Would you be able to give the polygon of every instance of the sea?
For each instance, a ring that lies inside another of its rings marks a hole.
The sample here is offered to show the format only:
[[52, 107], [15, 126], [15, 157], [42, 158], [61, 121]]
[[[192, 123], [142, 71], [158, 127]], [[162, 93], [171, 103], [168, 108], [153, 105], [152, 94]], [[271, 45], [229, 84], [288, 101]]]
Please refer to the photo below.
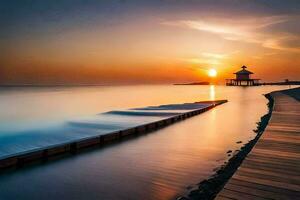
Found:
[[189, 103], [200, 101], [228, 99], [228, 102], [206, 112], [156, 131], [76, 155], [0, 174], [0, 200], [40, 200], [100, 200], [157, 200], [174, 199], [185, 192], [188, 188], [209, 177], [234, 154], [229, 151], [234, 152], [256, 136], [254, 131], [261, 117], [268, 112], [267, 100], [263, 95], [269, 92], [289, 88], [288, 86], [231, 87], [215, 85], [132, 85], [130, 86], [89, 86], [67, 87], [0, 87], [0, 154], [7, 156], [23, 150], [24, 144], [19, 140], [34, 148], [38, 139], [43, 138], [52, 142], [51, 134], [54, 133], [63, 138], [67, 133], [62, 127], [70, 121], [83, 120], [97, 115], [104, 112], [170, 104]]

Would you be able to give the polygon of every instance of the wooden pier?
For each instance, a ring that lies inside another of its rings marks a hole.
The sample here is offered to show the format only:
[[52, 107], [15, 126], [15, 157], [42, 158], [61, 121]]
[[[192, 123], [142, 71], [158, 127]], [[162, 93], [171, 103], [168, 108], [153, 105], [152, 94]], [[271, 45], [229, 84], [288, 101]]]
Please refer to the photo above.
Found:
[[[0, 173], [4, 170], [18, 168], [33, 162], [44, 162], [50, 158], [55, 157], [66, 154], [72, 154], [81, 152], [84, 149], [90, 147], [95, 147], [104, 145], [113, 141], [117, 141], [131, 135], [137, 135], [147, 133], [167, 126], [190, 117], [200, 114], [228, 101], [226, 100], [218, 100], [214, 101], [207, 101], [191, 103], [197, 107], [191, 109], [185, 110], [186, 104], [182, 104], [183, 112], [175, 113], [171, 115], [167, 115], [160, 120], [150, 122], [136, 126], [123, 129], [119, 131], [109, 132], [107, 134], [103, 134], [87, 138], [83, 138], [79, 140], [64, 143], [45, 147], [12, 155], [4, 158], [0, 158]], [[131, 110], [130, 112], [136, 115], [140, 113]], [[155, 112], [150, 111], [149, 114], [155, 114]], [[161, 108], [159, 107], [153, 107], [156, 108]], [[117, 111], [120, 112], [125, 112], [123, 111]]]
[[227, 200], [231, 199], [242, 200], [263, 200], [268, 199], [283, 200], [288, 199], [293, 200], [300, 199], [300, 104], [299, 100], [300, 96], [300, 88], [276, 92], [270, 94], [274, 101], [274, 105], [272, 115], [268, 125], [263, 134], [252, 150], [245, 159], [242, 164], [220, 192], [215, 199], [220, 200]]
[[258, 86], [260, 85], [259, 80], [261, 79], [254, 79], [250, 77], [250, 76], [254, 73], [245, 69], [248, 67], [244, 66], [241, 66], [242, 70], [239, 71], [233, 74], [237, 75], [236, 76], [236, 78], [232, 79], [226, 79], [226, 85], [229, 86]]

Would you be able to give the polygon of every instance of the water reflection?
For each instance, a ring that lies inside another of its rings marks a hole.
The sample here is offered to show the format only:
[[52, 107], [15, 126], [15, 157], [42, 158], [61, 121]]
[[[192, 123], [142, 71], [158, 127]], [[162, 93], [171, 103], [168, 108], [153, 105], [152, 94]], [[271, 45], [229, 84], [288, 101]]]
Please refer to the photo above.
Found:
[[209, 92], [210, 96], [210, 100], [216, 100], [215, 97], [215, 86], [214, 85], [210, 85], [210, 94]]

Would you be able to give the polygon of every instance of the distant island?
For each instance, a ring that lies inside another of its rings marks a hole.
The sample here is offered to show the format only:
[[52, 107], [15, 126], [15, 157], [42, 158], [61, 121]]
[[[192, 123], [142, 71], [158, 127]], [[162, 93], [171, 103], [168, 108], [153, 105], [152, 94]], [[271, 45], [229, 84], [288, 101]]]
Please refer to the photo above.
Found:
[[190, 83], [182, 83], [172, 84], [175, 85], [210, 85], [210, 82], [194, 82]]
[[[281, 81], [277, 82], [264, 82], [256, 84], [259, 86], [266, 85], [300, 85], [300, 81], [291, 81], [287, 79], [286, 80], [279, 82]], [[209, 85], [212, 83], [208, 82], [192, 82], [190, 83], [176, 83], [172, 85]]]
[[291, 81], [287, 79], [285, 81], [281, 82], [271, 82], [267, 83], [265, 82], [266, 83], [261, 83], [261, 85], [300, 85], [300, 81]]
[[100, 86], [111, 86], [108, 84], [0, 84], [0, 87], [83, 87]]

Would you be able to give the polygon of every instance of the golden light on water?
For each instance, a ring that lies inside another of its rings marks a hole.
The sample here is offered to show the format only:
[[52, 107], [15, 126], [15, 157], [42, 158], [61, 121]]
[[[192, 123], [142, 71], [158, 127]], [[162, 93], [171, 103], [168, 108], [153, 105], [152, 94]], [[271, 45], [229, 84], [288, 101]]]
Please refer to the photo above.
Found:
[[215, 86], [214, 85], [210, 85], [210, 91], [209, 92], [210, 100], [215, 100], [215, 95], [216, 97], [215, 90]]
[[208, 74], [210, 77], [216, 77], [217, 75], [217, 71], [214, 69], [209, 69]]

